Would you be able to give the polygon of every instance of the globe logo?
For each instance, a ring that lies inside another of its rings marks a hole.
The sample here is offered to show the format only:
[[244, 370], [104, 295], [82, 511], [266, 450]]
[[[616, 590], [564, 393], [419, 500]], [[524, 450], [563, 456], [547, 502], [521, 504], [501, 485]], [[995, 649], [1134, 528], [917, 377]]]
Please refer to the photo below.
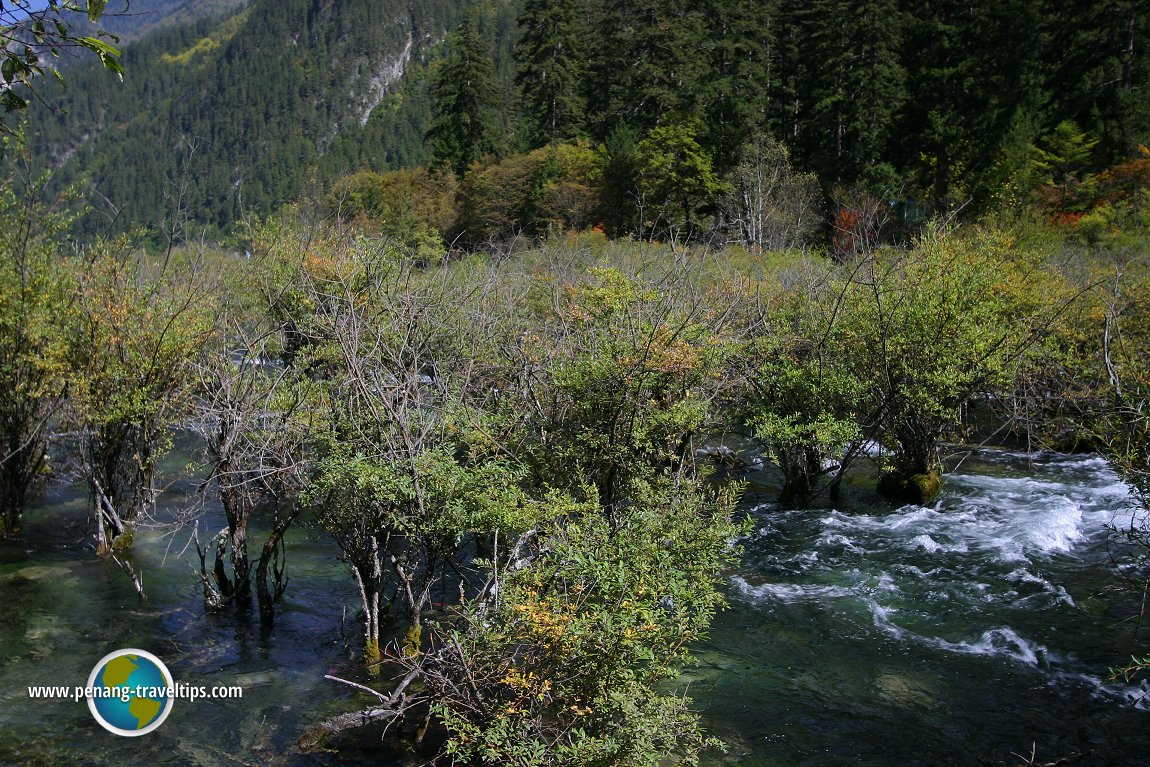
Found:
[[170, 713], [174, 700], [174, 685], [170, 672], [161, 660], [148, 652], [137, 649], [122, 649], [107, 655], [95, 665], [88, 680], [88, 687], [91, 693], [88, 699], [89, 707], [96, 721], [109, 731], [118, 735], [131, 737], [147, 734], [160, 726]]

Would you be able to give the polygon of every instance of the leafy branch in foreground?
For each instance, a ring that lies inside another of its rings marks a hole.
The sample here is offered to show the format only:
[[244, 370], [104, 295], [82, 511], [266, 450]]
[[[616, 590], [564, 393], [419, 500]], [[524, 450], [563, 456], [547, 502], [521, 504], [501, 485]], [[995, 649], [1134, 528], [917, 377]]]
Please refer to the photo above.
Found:
[[106, 40], [107, 33], [100, 31], [93, 35], [77, 34], [69, 25], [69, 14], [84, 14], [93, 25], [103, 16], [107, 0], [88, 0], [82, 3], [71, 0], [49, 0], [46, 6], [39, 9], [29, 0], [4, 0], [0, 5], [0, 101], [6, 113], [23, 109], [29, 104], [27, 98], [13, 88], [21, 86], [35, 94], [34, 81], [49, 71], [59, 79], [63, 78], [47, 59], [56, 59], [63, 53], [88, 52], [96, 56], [102, 65], [122, 79], [124, 72], [119, 59], [120, 51]]
[[1150, 657], [1139, 658], [1135, 656], [1132, 656], [1129, 664], [1119, 668], [1113, 668], [1109, 669], [1109, 676], [1111, 680], [1120, 680], [1127, 683], [1131, 683], [1136, 679], [1150, 670]]
[[704, 735], [686, 697], [663, 687], [691, 661], [688, 645], [699, 640], [724, 601], [715, 584], [718, 573], [735, 556], [729, 541], [739, 530], [730, 520], [735, 496], [730, 490], [712, 493], [691, 480], [675, 480], [664, 473], [634, 484], [630, 502], [608, 519], [591, 503], [574, 503], [556, 496], [550, 503], [563, 511], [539, 527], [517, 559], [493, 567], [488, 590], [460, 606], [457, 619], [440, 621], [432, 630], [430, 646], [422, 656], [404, 658], [406, 666], [420, 669], [433, 713], [450, 734], [445, 751], [454, 759], [481, 764], [654, 765], [674, 753], [688, 764], [695, 763], [701, 750], [722, 745]]

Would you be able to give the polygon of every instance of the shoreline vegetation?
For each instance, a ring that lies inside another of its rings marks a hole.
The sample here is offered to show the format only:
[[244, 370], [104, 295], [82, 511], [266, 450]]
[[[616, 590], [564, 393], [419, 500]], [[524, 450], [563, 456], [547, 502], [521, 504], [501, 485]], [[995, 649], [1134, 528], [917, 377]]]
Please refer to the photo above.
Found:
[[[626, 3], [650, 14], [649, 26], [613, 29], [587, 62], [574, 57], [587, 33], [574, 2], [472, 8], [423, 71], [420, 168], [366, 170], [325, 180], [315, 167], [288, 167], [259, 215], [237, 220], [227, 248], [211, 243], [212, 211], [196, 210], [196, 139], [179, 138], [187, 165], [165, 182], [163, 219], [114, 215], [100, 237], [89, 226], [103, 211], [86, 178], [43, 170], [43, 149], [9, 127], [0, 157], [0, 536], [19, 537], [23, 512], [54, 472], [77, 476], [90, 490], [91, 548], [148, 596], [131, 558], [134, 534], [156, 508], [158, 468], [182, 425], [198, 432], [200, 488], [184, 522], [218, 502], [228, 526], [196, 544], [204, 610], [253, 612], [270, 629], [290, 580], [284, 535], [305, 514], [338, 544], [360, 602], [360, 644], [377, 702], [321, 723], [300, 742], [310, 748], [355, 726], [380, 723], [442, 763], [548, 765], [697, 763], [704, 750], [721, 748], [674, 685], [725, 602], [721, 583], [751, 525], [739, 512], [739, 454], [722, 450], [724, 434], [751, 441], [779, 471], [778, 501], [796, 507], [836, 494], [864, 465], [877, 476], [874, 492], [895, 504], [931, 505], [945, 483], [942, 448], [981, 436], [1059, 450], [1100, 452], [1146, 508], [1150, 483], [1150, 151], [1145, 146], [1144, 61], [1120, 56], [1120, 98], [1093, 101], [1086, 129], [1066, 103], [993, 105], [1011, 86], [995, 80], [977, 93], [984, 115], [952, 100], [925, 114], [915, 96], [968, 82], [961, 64], [912, 68], [898, 54], [915, 36], [970, 39], [979, 25], [878, 25], [868, 69], [822, 37], [787, 40], [857, 78], [855, 100], [823, 76], [794, 70], [784, 86], [805, 118], [788, 133], [773, 90], [741, 93], [735, 85], [757, 83], [771, 61], [709, 50], [718, 80], [686, 57], [706, 26], [695, 12], [667, 13], [669, 4]], [[17, 112], [42, 70], [31, 49], [5, 58], [5, 104]], [[180, 67], [232, 51], [263, 6], [254, 4], [194, 55], [171, 60]], [[119, 52], [97, 38], [72, 38], [59, 26], [53, 44], [79, 44], [120, 74]], [[1011, 60], [1046, 85], [1078, 80], [1045, 60]], [[893, 125], [916, 125], [915, 147], [894, 146]], [[743, 3], [716, 3], [719, 18], [744, 24]], [[519, 32], [494, 54], [491, 36], [512, 20]], [[1144, 514], [1125, 535], [1150, 552]], [[874, 94], [863, 87], [888, 81], [907, 85], [902, 94]], [[1068, 50], [1089, 50], [1091, 28], [1078, 29]], [[668, 49], [684, 82], [663, 80]], [[522, 116], [503, 109], [516, 82]], [[813, 30], [807, 15], [795, 13], [791, 33]], [[1127, 680], [1147, 670], [1114, 658]]]
[[[879, 477], [874, 490], [897, 503], [931, 504], [945, 479], [939, 452], [979, 431], [1034, 446], [1102, 452], [1137, 493], [1144, 473], [1145, 310], [1149, 284], [1139, 249], [1082, 244], [1073, 230], [1041, 221], [924, 226], [905, 246], [881, 243], [849, 255], [814, 249], [779, 251], [609, 238], [594, 229], [553, 236], [512, 252], [427, 255], [418, 245], [381, 233], [360, 214], [351, 222], [292, 207], [252, 231], [247, 256], [193, 246], [152, 254], [121, 239], [60, 256], [61, 226], [31, 231], [5, 280], [7, 423], [23, 424], [22, 437], [1, 468], [10, 487], [31, 476], [24, 499], [47, 477], [39, 455], [90, 485], [96, 551], [132, 578], [131, 535], [155, 503], [155, 471], [177, 425], [192, 424], [201, 437], [202, 495], [223, 506], [229, 526], [198, 545], [205, 610], [255, 610], [270, 627], [289, 579], [282, 537], [300, 514], [312, 515], [340, 546], [360, 599], [363, 658], [381, 691], [379, 703], [319, 725], [303, 742], [313, 745], [353, 725], [411, 720], [446, 757], [546, 763], [611, 760], [646, 764], [672, 753], [690, 761], [711, 746], [686, 698], [666, 691], [724, 601], [719, 582], [746, 524], [737, 517], [738, 454], [706, 449], [727, 434], [751, 440], [780, 471], [779, 499], [794, 506], [834, 492], [857, 469]], [[8, 505], [4, 529], [18, 536], [21, 509]], [[248, 540], [252, 517], [267, 538]]]

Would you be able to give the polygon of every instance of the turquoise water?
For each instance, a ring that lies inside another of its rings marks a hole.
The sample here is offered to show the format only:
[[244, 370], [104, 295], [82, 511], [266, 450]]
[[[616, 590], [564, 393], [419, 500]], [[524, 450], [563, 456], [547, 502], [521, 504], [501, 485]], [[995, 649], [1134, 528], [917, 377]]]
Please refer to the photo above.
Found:
[[[94, 558], [84, 496], [75, 487], [54, 486], [42, 507], [27, 515], [21, 541], [0, 543], [0, 759], [0, 764], [216, 765], [266, 763], [307, 764], [364, 764], [365, 755], [337, 759], [332, 754], [290, 755], [293, 743], [311, 726], [325, 717], [362, 705], [352, 691], [322, 678], [326, 672], [346, 677], [360, 673], [356, 657], [355, 593], [338, 551], [323, 532], [305, 523], [292, 530], [287, 548], [289, 585], [274, 630], [263, 629], [256, 615], [204, 614], [194, 547], [186, 548], [191, 530], [162, 527], [139, 531], [133, 546], [135, 567], [141, 573], [149, 601], [140, 605], [127, 578], [111, 563]], [[27, 685], [84, 685], [94, 664], [108, 652], [125, 647], [144, 649], [163, 659], [177, 682], [193, 685], [243, 686], [242, 700], [177, 702], [162, 727], [141, 738], [121, 738], [98, 728], [84, 702], [28, 700]], [[201, 539], [208, 539], [224, 524], [217, 512], [201, 523]], [[253, 540], [262, 538], [257, 526]]]
[[[860, 484], [836, 508], [782, 509], [751, 493], [745, 505], [756, 521], [742, 564], [729, 578], [730, 609], [720, 615], [687, 682], [710, 730], [730, 743], [730, 752], [711, 761], [755, 765], [1015, 765], [1034, 748], [1040, 762], [1089, 751], [1083, 765], [1144, 765], [1150, 762], [1150, 704], [1142, 687], [1107, 683], [1107, 668], [1146, 648], [1133, 639], [1139, 594], [1122, 587], [1106, 528], [1129, 519], [1126, 490], [1098, 458], [984, 452], [964, 463], [935, 508], [885, 506]], [[265, 631], [254, 617], [204, 614], [188, 531], [159, 527], [139, 533], [133, 552], [151, 601], [140, 605], [126, 579], [112, 564], [94, 559], [82, 491], [59, 483], [27, 518], [24, 537], [0, 544], [0, 764], [238, 765], [399, 764], [403, 758], [374, 746], [337, 753], [296, 753], [293, 743], [323, 717], [368, 703], [352, 691], [322, 678], [325, 672], [358, 679], [356, 598], [350, 576], [323, 532], [304, 522], [291, 533], [288, 546], [289, 587], [275, 628]], [[162, 658], [180, 683], [244, 686], [242, 700], [179, 702], [159, 730], [141, 738], [119, 738], [98, 728], [82, 702], [28, 700], [27, 685], [83, 685], [95, 661], [123, 646], [144, 649]], [[223, 524], [216, 510], [200, 526], [206, 540]], [[176, 485], [166, 497], [177, 500], [188, 487]]]
[[782, 510], [769, 503], [749, 506], [757, 524], [741, 568], [731, 579], [731, 608], [717, 620], [690, 689], [707, 714], [712, 731], [732, 744], [727, 760], [748, 765], [1017, 765], [1034, 750], [1039, 763], [1084, 753], [1081, 765], [1147, 765], [1150, 759], [1150, 687], [1106, 683], [1107, 669], [1148, 646], [1133, 639], [1140, 592], [1122, 588], [1112, 556], [1122, 554], [1106, 527], [1130, 523], [1128, 491], [1096, 456], [1035, 456], [987, 451], [964, 463], [934, 507], [877, 507], [874, 498], [858, 493], [838, 509]]

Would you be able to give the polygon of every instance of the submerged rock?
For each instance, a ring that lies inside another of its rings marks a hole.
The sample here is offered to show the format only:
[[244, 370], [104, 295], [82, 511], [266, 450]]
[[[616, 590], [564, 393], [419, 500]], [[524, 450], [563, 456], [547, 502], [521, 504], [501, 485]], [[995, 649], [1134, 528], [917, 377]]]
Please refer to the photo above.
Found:
[[69, 566], [31, 565], [19, 569], [4, 575], [3, 579], [17, 582], [26, 581], [38, 581], [57, 582], [72, 579], [74, 574]]

